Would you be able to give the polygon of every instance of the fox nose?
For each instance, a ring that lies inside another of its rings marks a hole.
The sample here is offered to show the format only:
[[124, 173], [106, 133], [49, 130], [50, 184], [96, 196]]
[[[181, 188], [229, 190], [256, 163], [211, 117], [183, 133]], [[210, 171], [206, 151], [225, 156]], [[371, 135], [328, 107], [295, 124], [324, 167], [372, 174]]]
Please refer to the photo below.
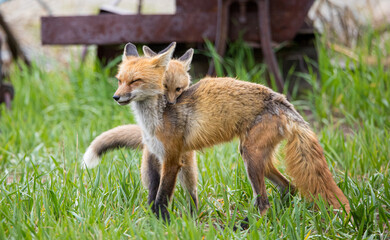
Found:
[[117, 101], [120, 99], [120, 96], [114, 95], [113, 98], [116, 102]]

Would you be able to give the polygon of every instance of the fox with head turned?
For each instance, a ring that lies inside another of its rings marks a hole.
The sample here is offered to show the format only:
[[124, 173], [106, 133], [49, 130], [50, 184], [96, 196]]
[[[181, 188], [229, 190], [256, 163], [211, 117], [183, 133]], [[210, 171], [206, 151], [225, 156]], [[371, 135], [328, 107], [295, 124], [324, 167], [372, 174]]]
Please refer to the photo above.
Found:
[[[94, 139], [92, 143], [91, 143], [83, 157], [83, 162], [88, 167], [95, 167], [99, 162], [101, 156], [108, 151], [116, 149], [116, 148], [125, 147], [133, 149], [143, 148], [142, 139], [142, 133], [139, 126], [132, 124], [122, 125], [104, 132]], [[193, 54], [193, 49], [189, 49], [184, 55], [177, 59], [173, 59], [169, 62], [163, 84], [164, 86], [164, 94], [168, 103], [172, 104], [176, 103], [176, 99], [188, 88], [191, 82], [189, 72]], [[147, 57], [154, 57], [159, 55], [146, 46], [143, 46], [144, 55]], [[158, 53], [161, 54], [167, 51], [171, 45]]]
[[[104, 132], [93, 140], [83, 157], [83, 164], [89, 168], [95, 167], [99, 162], [102, 155], [108, 151], [123, 147], [135, 150], [144, 148], [142, 141], [142, 132], [140, 126], [133, 124], [129, 124], [116, 127]], [[189, 72], [194, 51], [190, 48], [184, 55], [177, 59], [173, 59], [169, 62], [163, 83], [164, 89], [164, 95], [168, 104], [175, 104], [176, 100], [189, 86], [191, 82]], [[179, 178], [182, 186], [188, 190], [191, 198], [191, 210], [193, 206], [197, 207], [197, 165], [194, 151], [187, 153], [183, 159], [183, 166], [179, 173]], [[144, 149], [141, 164], [141, 178], [144, 185], [149, 188], [154, 188], [158, 187], [158, 181], [150, 181], [150, 177], [147, 176], [152, 173], [148, 170], [161, 168], [161, 164], [157, 160], [155, 156]], [[144, 55], [151, 58], [159, 55], [146, 46], [143, 46]], [[155, 198], [154, 191], [149, 191], [148, 201], [151, 205]], [[161, 54], [167, 51], [171, 45], [158, 53]], [[153, 178], [159, 178], [159, 173], [155, 173]], [[152, 168], [148, 166], [153, 166]]]
[[240, 152], [244, 161], [255, 199], [255, 204], [263, 215], [269, 207], [269, 203], [265, 187], [264, 176], [284, 190], [291, 187], [288, 181], [273, 165], [274, 152], [280, 142], [286, 138], [286, 169], [300, 192], [309, 198], [320, 196], [336, 208], [344, 208], [348, 213], [350, 209], [347, 199], [334, 181], [328, 167], [321, 147], [313, 131], [289, 102], [281, 95], [264, 86], [229, 78], [204, 78], [182, 93], [174, 105], [167, 105], [163, 97], [164, 88], [163, 83], [171, 56], [174, 50], [174, 44], [168, 51], [151, 58], [140, 57], [134, 45], [128, 43], [125, 48], [122, 62], [119, 67], [117, 76], [119, 84], [113, 98], [121, 105], [131, 104], [138, 123], [142, 130], [143, 142], [147, 151], [154, 155], [161, 167], [148, 166], [147, 178], [152, 182], [159, 182], [149, 186], [149, 195], [155, 195], [152, 208], [158, 216], [169, 220], [167, 205], [172, 196], [178, 174], [189, 152], [229, 141], [236, 137], [240, 138]]

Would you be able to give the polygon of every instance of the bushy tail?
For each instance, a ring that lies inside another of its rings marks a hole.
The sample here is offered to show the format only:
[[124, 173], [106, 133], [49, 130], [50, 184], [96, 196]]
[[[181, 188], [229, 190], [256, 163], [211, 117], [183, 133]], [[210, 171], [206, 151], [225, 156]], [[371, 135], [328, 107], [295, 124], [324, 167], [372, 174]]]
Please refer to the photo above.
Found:
[[341, 190], [334, 181], [326, 161], [323, 151], [315, 134], [305, 122], [289, 121], [288, 129], [289, 135], [287, 139], [286, 152], [286, 171], [294, 180], [294, 182], [303, 195], [308, 198], [316, 197], [319, 195], [330, 204], [339, 209], [343, 204], [346, 211], [349, 212], [350, 208], [349, 202]]
[[124, 125], [109, 130], [103, 133], [94, 139], [90, 145], [87, 149], [83, 157], [83, 164], [88, 168], [92, 168], [98, 165], [100, 160], [101, 156], [108, 151], [113, 150], [117, 148], [124, 147], [132, 149], [143, 148], [142, 139], [142, 132], [139, 126], [135, 125]]

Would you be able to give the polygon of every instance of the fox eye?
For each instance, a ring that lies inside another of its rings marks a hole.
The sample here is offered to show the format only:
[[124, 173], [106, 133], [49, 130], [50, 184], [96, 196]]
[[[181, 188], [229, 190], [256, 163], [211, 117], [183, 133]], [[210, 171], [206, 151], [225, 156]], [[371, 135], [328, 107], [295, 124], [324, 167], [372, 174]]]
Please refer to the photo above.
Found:
[[176, 90], [178, 93], [181, 89], [182, 88], [176, 88]]
[[143, 80], [139, 78], [134, 80], [130, 83], [132, 83], [137, 82]]
[[116, 80], [118, 80], [118, 84], [121, 84], [123, 82], [119, 79]]
[[167, 89], [168, 88], [166, 84], [164, 84], [164, 88]]

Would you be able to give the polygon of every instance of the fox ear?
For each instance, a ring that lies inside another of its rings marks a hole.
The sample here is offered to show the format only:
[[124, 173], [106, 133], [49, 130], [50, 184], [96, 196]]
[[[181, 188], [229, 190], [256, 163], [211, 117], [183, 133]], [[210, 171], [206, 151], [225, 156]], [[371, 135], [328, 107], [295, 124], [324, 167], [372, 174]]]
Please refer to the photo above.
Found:
[[127, 59], [127, 57], [132, 56], [138, 57], [139, 56], [138, 53], [137, 49], [135, 45], [131, 43], [127, 43], [125, 46], [124, 51], [122, 58], [122, 62], [123, 61]]
[[158, 52], [160, 53], [157, 54], [161, 54], [167, 52], [172, 46], [176, 46], [176, 42], [173, 42], [170, 44], [164, 49]]
[[176, 43], [174, 42], [172, 43], [164, 49], [160, 51], [159, 52], [158, 54], [156, 53], [147, 46], [145, 44], [143, 47], [143, 51], [145, 56], [149, 57], [153, 57], [159, 54], [165, 53], [166, 52]]
[[186, 71], [189, 71], [190, 69], [190, 67], [194, 51], [191, 47], [189, 50], [187, 50], [185, 54], [178, 59], [180, 61], [184, 64]]
[[145, 45], [144, 44], [143, 49], [144, 55], [147, 57], [153, 57], [157, 55], [157, 53], [156, 53], [147, 46]]
[[156, 66], [166, 67], [171, 59], [176, 45], [175, 41], [168, 46], [168, 47], [165, 52], [161, 53], [155, 57], [155, 62]]

